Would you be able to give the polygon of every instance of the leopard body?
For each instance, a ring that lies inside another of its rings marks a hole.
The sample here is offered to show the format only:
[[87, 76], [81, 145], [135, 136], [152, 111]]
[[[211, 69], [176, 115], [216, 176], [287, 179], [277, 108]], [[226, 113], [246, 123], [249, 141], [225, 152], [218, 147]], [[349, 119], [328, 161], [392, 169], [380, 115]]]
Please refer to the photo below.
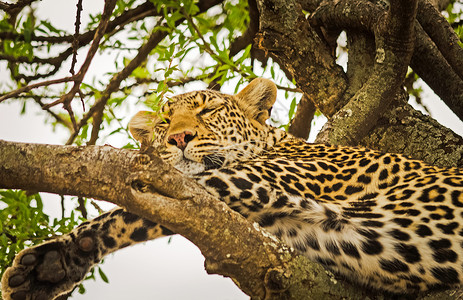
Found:
[[[223, 201], [250, 221], [258, 224], [300, 253], [354, 282], [393, 293], [406, 294], [421, 292], [434, 288], [459, 285], [463, 280], [463, 171], [456, 168], [440, 168], [397, 154], [387, 154], [359, 147], [344, 147], [307, 143], [265, 123], [276, 97], [276, 86], [268, 80], [256, 79], [237, 95], [227, 95], [214, 91], [199, 91], [176, 96], [157, 113], [141, 112], [132, 119], [130, 126], [132, 134], [144, 145], [153, 146], [163, 159], [200, 184], [210, 193]], [[28, 295], [59, 295], [69, 291], [83, 278], [88, 270], [105, 255], [126, 246], [172, 233], [168, 229], [118, 208], [80, 226], [68, 235], [24, 251], [16, 258], [13, 267], [7, 271], [2, 283], [7, 295], [13, 299], [33, 299]], [[58, 265], [59, 272], [47, 270], [46, 265]]]

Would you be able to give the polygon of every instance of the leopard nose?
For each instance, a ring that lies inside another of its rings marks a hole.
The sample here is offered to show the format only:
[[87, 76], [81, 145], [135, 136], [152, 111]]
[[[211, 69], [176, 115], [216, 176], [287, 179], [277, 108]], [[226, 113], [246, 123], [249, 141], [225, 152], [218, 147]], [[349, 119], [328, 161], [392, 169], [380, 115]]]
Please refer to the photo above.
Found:
[[190, 131], [183, 131], [185, 132], [169, 135], [167, 141], [168, 143], [177, 147], [183, 151], [187, 146], [190, 141], [194, 139], [195, 135]]

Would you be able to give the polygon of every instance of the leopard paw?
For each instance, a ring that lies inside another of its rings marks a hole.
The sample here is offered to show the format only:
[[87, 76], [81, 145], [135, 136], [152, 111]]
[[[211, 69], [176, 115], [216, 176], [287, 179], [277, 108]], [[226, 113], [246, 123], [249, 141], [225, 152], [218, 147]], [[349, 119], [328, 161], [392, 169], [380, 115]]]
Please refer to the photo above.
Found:
[[39, 300], [54, 299], [59, 296], [70, 292], [79, 283], [85, 278], [85, 276], [94, 264], [99, 261], [98, 251], [95, 246], [95, 238], [91, 235], [87, 235], [73, 240], [71, 236], [67, 235], [40, 245], [23, 250], [16, 257], [11, 268], [7, 269], [2, 278], [2, 295], [4, 299], [21, 300]]

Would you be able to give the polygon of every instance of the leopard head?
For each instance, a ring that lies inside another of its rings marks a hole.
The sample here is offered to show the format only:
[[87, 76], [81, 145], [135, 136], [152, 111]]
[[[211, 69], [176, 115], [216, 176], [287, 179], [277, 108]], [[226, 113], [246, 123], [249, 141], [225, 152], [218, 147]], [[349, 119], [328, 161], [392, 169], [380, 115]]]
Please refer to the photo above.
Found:
[[206, 170], [216, 168], [240, 160], [245, 160], [260, 154], [266, 146], [268, 137], [269, 126], [265, 124], [276, 98], [277, 89], [274, 83], [268, 80], [260, 78], [254, 80], [237, 95], [229, 95], [209, 90], [192, 92], [172, 97], [158, 113], [143, 111], [136, 114], [129, 123], [129, 128], [134, 138], [140, 141], [143, 146], [151, 146], [155, 148], [163, 159], [185, 174], [196, 174]]

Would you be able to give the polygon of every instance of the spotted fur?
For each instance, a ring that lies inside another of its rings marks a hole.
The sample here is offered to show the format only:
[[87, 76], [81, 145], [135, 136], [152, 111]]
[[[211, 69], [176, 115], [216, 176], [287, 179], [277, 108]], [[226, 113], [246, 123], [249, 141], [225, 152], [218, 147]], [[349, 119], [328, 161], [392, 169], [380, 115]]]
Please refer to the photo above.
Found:
[[[227, 95], [213, 91], [198, 91], [174, 97], [159, 113], [140, 112], [131, 120], [130, 129], [133, 135], [144, 144], [153, 146], [165, 161], [197, 181], [209, 191], [252, 222], [256, 222], [300, 253], [355, 282], [392, 293], [415, 293], [437, 287], [447, 287], [460, 284], [463, 279], [463, 172], [455, 168], [439, 168], [396, 154], [386, 154], [362, 148], [309, 144], [265, 123], [276, 97], [276, 89], [273, 83], [263, 79], [257, 79], [237, 95]], [[172, 233], [166, 229], [120, 209], [116, 209], [78, 227], [70, 234], [20, 253], [2, 280], [7, 296], [16, 295], [18, 299], [30, 299], [28, 295], [58, 295], [70, 290], [85, 274], [91, 266], [106, 254], [131, 244]], [[51, 270], [60, 269], [59, 276], [50, 276]], [[58, 261], [60, 267], [46, 267]]]

